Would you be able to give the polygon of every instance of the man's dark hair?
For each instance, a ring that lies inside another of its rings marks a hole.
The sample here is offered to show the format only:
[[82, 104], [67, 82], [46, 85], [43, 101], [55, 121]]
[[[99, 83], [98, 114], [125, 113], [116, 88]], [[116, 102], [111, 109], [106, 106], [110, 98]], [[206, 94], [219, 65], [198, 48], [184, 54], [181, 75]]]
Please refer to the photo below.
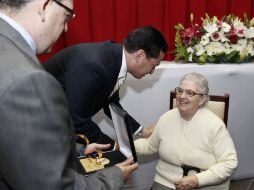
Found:
[[168, 45], [166, 40], [161, 32], [155, 28], [151, 26], [144, 26], [146, 27], [139, 28], [129, 33], [127, 37], [125, 38], [123, 42], [125, 50], [129, 53], [132, 53], [139, 50], [139, 49], [143, 49], [145, 51], [147, 58], [158, 58], [160, 54], [160, 52], [166, 53], [168, 49]]

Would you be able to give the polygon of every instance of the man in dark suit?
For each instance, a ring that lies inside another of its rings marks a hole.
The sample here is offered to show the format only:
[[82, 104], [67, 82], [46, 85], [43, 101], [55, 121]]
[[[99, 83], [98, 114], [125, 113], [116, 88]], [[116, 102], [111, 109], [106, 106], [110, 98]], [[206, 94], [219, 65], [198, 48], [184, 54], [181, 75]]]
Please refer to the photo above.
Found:
[[[125, 79], [127, 72], [139, 79], [148, 74], [152, 74], [156, 66], [158, 66], [166, 53], [168, 48], [167, 42], [161, 32], [151, 26], [148, 26], [131, 31], [124, 40], [123, 45], [110, 41], [98, 43], [90, 43], [74, 45], [63, 50], [54, 56], [49, 60], [43, 64], [46, 70], [60, 81], [68, 99], [72, 117], [74, 122], [75, 129], [77, 134], [83, 134], [87, 136], [90, 142], [105, 143], [110, 143], [112, 149], [116, 143], [111, 138], [102, 132], [95, 122], [91, 119], [99, 110], [103, 108], [106, 115], [110, 118], [109, 103], [114, 103], [121, 107], [119, 103], [119, 83]], [[134, 118], [129, 115], [129, 120], [131, 124], [133, 133], [145, 136], [149, 136], [149, 131], [143, 130], [143, 128]]]
[[[123, 183], [130, 173], [137, 168], [137, 164], [131, 164], [132, 160], [128, 160], [116, 166], [101, 171], [93, 175], [86, 177], [77, 172], [77, 166], [74, 129], [70, 117], [66, 97], [58, 81], [44, 70], [37, 59], [36, 55], [49, 50], [63, 30], [67, 31], [67, 21], [74, 16], [72, 0], [0, 0], [0, 106], [0, 148], [1, 152], [0, 161], [0, 190], [61, 190], [115, 190], [122, 189]], [[93, 146], [93, 151], [101, 146]]]

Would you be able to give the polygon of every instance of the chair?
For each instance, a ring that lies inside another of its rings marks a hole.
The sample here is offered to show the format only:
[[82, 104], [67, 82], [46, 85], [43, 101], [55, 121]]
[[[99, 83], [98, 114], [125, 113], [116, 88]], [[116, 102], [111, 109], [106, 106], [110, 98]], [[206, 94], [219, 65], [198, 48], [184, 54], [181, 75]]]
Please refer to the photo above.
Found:
[[[224, 121], [224, 122], [227, 127], [228, 113], [229, 105], [229, 101], [230, 95], [227, 93], [225, 93], [224, 96], [216, 95], [209, 95], [210, 99], [207, 105], [205, 106], [213, 112], [220, 118]], [[176, 95], [175, 91], [171, 91], [170, 94], [170, 100], [169, 109], [172, 109], [176, 107], [176, 98], [175, 100]]]

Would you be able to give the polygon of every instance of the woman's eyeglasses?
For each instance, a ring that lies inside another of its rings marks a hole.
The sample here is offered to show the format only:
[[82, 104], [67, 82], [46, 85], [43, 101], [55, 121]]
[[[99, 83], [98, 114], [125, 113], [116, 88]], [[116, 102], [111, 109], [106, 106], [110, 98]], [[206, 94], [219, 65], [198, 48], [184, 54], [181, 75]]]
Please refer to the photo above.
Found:
[[192, 97], [196, 95], [201, 95], [202, 96], [207, 94], [201, 94], [189, 89], [187, 89], [185, 90], [179, 87], [176, 87], [175, 89], [176, 95], [182, 95], [184, 92], [187, 97]]

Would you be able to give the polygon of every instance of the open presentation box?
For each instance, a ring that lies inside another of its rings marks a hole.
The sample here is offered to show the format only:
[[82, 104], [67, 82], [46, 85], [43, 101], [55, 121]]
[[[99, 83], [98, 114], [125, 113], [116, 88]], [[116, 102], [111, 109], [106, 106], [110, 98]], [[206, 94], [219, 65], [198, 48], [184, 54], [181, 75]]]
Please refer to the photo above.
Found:
[[118, 144], [119, 144], [119, 149], [105, 152], [86, 155], [83, 156], [78, 158], [79, 160], [80, 167], [80, 172], [86, 175], [88, 175], [97, 171], [104, 168], [112, 166], [118, 163], [122, 162], [128, 158], [133, 157], [134, 162], [137, 162], [137, 158], [133, 140], [132, 136], [131, 127], [128, 119], [128, 115], [126, 111], [116, 105], [111, 103], [110, 105], [110, 109], [116, 135]]

